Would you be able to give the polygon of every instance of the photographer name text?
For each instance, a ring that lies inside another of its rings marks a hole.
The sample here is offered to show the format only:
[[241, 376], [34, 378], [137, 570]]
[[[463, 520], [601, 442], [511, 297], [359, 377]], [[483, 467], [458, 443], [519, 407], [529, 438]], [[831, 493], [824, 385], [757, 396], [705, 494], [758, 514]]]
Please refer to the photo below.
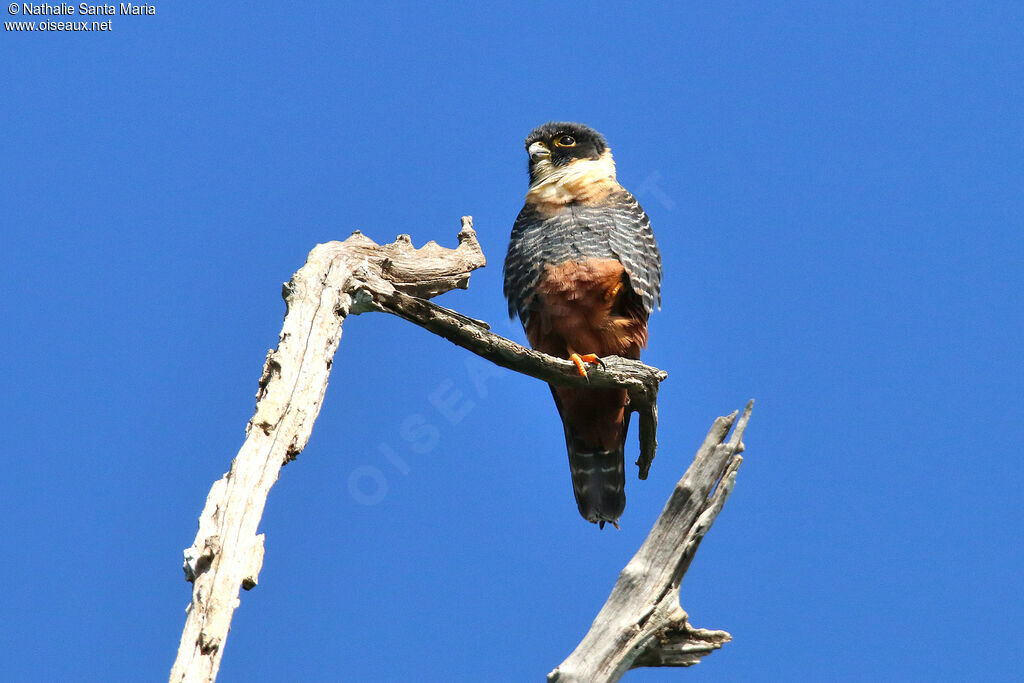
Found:
[[[55, 5], [45, 4], [21, 3], [21, 14], [29, 16], [71, 16], [76, 14], [86, 16], [151, 16], [156, 14], [156, 6], [148, 3], [140, 4], [127, 3], [94, 5], [86, 3], [82, 3], [77, 6], [65, 3]], [[11, 5], [12, 9], [18, 5]], [[10, 14], [16, 14], [12, 10]]]

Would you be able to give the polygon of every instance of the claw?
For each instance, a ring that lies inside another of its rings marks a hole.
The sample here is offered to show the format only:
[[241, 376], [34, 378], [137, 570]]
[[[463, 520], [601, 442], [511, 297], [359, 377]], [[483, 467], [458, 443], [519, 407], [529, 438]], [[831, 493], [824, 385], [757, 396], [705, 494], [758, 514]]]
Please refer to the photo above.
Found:
[[621, 289], [623, 285], [621, 281], [615, 285], [611, 288], [607, 290], [605, 296], [606, 300], [610, 300], [614, 299]]
[[599, 364], [603, 369], [605, 366], [604, 362], [594, 354], [588, 354], [582, 355], [572, 352], [569, 359], [575, 364], [580, 375], [587, 378], [587, 373], [584, 363]]

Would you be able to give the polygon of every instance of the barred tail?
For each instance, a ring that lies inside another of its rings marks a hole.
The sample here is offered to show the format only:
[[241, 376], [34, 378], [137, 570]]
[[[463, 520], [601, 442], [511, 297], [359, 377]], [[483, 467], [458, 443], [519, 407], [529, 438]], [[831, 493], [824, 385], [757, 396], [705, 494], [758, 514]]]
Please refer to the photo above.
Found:
[[588, 521], [599, 524], [602, 529], [607, 521], [617, 527], [617, 521], [622, 514], [625, 506], [624, 477], [624, 455], [622, 446], [614, 450], [601, 450], [589, 447], [577, 438], [570, 439], [571, 426], [566, 425], [568, 453], [573, 488], [579, 511], [582, 517]]
[[607, 521], [616, 526], [625, 506], [624, 446], [629, 424], [629, 413], [624, 411], [627, 400], [626, 391], [617, 389], [576, 389], [551, 387], [563, 424], [574, 493], [580, 515], [588, 521], [603, 526]]

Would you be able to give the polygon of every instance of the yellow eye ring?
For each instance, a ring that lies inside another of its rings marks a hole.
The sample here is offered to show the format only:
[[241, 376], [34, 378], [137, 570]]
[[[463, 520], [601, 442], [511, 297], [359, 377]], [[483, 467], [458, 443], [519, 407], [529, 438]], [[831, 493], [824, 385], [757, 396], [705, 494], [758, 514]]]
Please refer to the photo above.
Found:
[[576, 140], [572, 136], [568, 135], [562, 135], [554, 140], [554, 144], [559, 147], [571, 147], [576, 145]]

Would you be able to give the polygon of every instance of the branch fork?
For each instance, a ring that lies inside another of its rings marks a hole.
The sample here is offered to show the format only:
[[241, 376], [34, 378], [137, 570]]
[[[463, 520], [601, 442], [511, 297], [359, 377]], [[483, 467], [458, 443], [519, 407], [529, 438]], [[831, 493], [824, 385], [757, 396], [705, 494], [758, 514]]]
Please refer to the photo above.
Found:
[[[466, 289], [471, 272], [487, 263], [469, 217], [464, 217], [455, 250], [430, 242], [416, 250], [408, 235], [399, 235], [394, 243], [380, 246], [356, 230], [346, 241], [318, 244], [282, 291], [287, 309], [277, 348], [268, 351], [256, 395], [256, 409], [246, 428], [246, 438], [229, 470], [210, 490], [193, 545], [184, 551], [184, 572], [194, 588], [170, 681], [215, 681], [240, 589], [256, 587], [264, 555], [264, 535], [256, 533], [268, 495], [282, 468], [305, 448], [324, 397], [333, 360], [347, 315], [375, 311], [395, 314], [501, 366], [561, 386], [620, 387], [629, 391], [630, 409], [639, 413], [639, 478], [645, 479], [656, 451], [657, 391], [667, 373], [637, 361], [612, 356], [581, 378], [572, 362], [533, 351], [491, 332], [487, 324], [435, 304], [429, 299], [456, 288]], [[728, 633], [691, 628], [678, 604], [678, 585], [692, 556], [733, 485], [742, 447], [739, 438], [751, 410], [749, 405], [728, 444], [709, 442], [736, 417], [720, 418], [638, 554], [625, 570], [590, 632], [571, 657], [549, 676], [549, 680], [611, 681], [631, 666], [674, 666], [691, 664], [729, 639]], [[587, 674], [580, 658], [598, 657], [604, 678]], [[629, 645], [624, 653], [611, 654], [608, 638]], [[711, 497], [710, 475], [721, 480]], [[713, 455], [701, 457], [707, 447]]]

